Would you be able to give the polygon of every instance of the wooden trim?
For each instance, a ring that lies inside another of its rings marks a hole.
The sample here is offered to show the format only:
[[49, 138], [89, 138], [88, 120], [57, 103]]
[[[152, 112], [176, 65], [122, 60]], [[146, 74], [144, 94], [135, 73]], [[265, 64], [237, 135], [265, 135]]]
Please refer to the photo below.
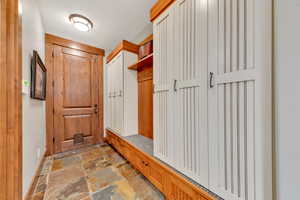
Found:
[[151, 8], [150, 15], [150, 20], [153, 21], [165, 10], [174, 2], [176, 1], [174, 0], [158, 0], [156, 4]]
[[147, 37], [141, 42], [138, 44], [141, 46], [153, 40], [153, 34], [152, 34]]
[[43, 166], [43, 164], [45, 161], [46, 156], [46, 152], [44, 152], [44, 153], [41, 160], [40, 161], [38, 167], [35, 172], [35, 174], [31, 182], [30, 187], [24, 199], [27, 200], [31, 200], [31, 198], [33, 194], [35, 189], [38, 182], [39, 177]]
[[22, 200], [22, 100], [21, 91], [22, 69], [22, 27], [21, 14], [19, 11], [19, 0], [0, 0], [0, 47], [0, 66], [1, 70], [0, 77], [0, 153], [0, 200]]
[[124, 40], [122, 40], [118, 45], [107, 57], [107, 63], [109, 63], [114, 57], [118, 55], [120, 51], [125, 50], [133, 53], [138, 54], [139, 50], [139, 45], [137, 45], [128, 41]]
[[55, 44], [57, 45], [66, 47], [71, 48], [89, 53], [97, 55], [105, 56], [105, 52], [103, 49], [94, 47], [92, 46], [77, 42], [63, 38], [53, 35], [46, 33], [45, 36], [45, 42], [48, 43]]
[[153, 53], [149, 55], [144, 58], [141, 59], [137, 62], [133, 64], [128, 67], [129, 70], [139, 70], [144, 67], [147, 66], [152, 66], [153, 64]]
[[[155, 165], [159, 166], [161, 171], [164, 171], [164, 176], [166, 180], [172, 179], [173, 180], [179, 184], [184, 185], [185, 188], [187, 188], [192, 191], [196, 194], [199, 194], [196, 196], [200, 196], [202, 197], [198, 199], [215, 200], [215, 197], [214, 197], [202, 188], [198, 187], [189, 181], [180, 174], [170, 167], [146, 153], [142, 151], [130, 143], [128, 142], [118, 135], [107, 129], [106, 128], [107, 136], [106, 140], [107, 140], [109, 144], [112, 144], [117, 151], [126, 157], [126, 153], [128, 153], [128, 150], [123, 148], [127, 146], [128, 146], [140, 155], [130, 155], [133, 157], [139, 156], [145, 157], [150, 163], [151, 167], [151, 163]], [[172, 196], [171, 192], [169, 188], [168, 182], [167, 180], [164, 184], [163, 189], [160, 189], [162, 193], [166, 194], [167, 200], [171, 196]], [[114, 141], [114, 138], [117, 138], [117, 141]], [[152, 182], [149, 178], [148, 181]], [[135, 162], [131, 164], [135, 165]], [[119, 150], [121, 149], [122, 151]]]
[[46, 155], [52, 155], [54, 152], [53, 142], [54, 134], [54, 126], [53, 111], [54, 107], [53, 90], [53, 79], [54, 81], [53, 74], [54, 65], [53, 67], [54, 44], [46, 43], [45, 46], [45, 65], [47, 69], [47, 86], [46, 93], [47, 91], [46, 98]]

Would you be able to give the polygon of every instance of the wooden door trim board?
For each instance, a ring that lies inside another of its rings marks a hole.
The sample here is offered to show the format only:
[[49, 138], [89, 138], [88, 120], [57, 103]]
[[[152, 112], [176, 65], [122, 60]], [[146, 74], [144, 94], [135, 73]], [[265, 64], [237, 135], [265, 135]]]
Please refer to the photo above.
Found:
[[[108, 141], [108, 143], [113, 145], [117, 150], [121, 148], [120, 147], [124, 148], [128, 147], [132, 149], [138, 154], [145, 158], [151, 163], [155, 165], [160, 167], [161, 171], [165, 171], [165, 177], [169, 178], [167, 180], [172, 179], [177, 184], [182, 185], [189, 190], [193, 191], [196, 195], [197, 194], [202, 197], [199, 199], [211, 200], [215, 200], [216, 198], [203, 189], [199, 187], [198, 187], [189, 181], [180, 174], [165, 164], [161, 162], [152, 156], [142, 151], [121, 137], [117, 134], [114, 133], [110, 130], [106, 129], [106, 133], [107, 133], [106, 141]], [[170, 198], [172, 191], [170, 191], [170, 186], [168, 182], [166, 181], [161, 192], [165, 194], [167, 198], [167, 199]], [[118, 151], [123, 155], [125, 155], [125, 152]], [[135, 155], [131, 155], [132, 157], [137, 156]], [[148, 181], [152, 182], [149, 178]]]
[[68, 47], [66, 48], [71, 48], [89, 53], [102, 56], [105, 56], [105, 52], [103, 49], [94, 47], [92, 46], [81, 43], [66, 39], [61, 37], [46, 33], [45, 36], [45, 41], [46, 43], [55, 44], [61, 46]]
[[21, 93], [22, 71], [22, 23], [21, 21], [22, 17], [19, 11], [19, 0], [0, 0], [0, 13], [1, 17], [0, 22], [0, 64], [1, 68], [0, 79], [0, 157], [0, 200], [22, 200], [22, 116], [22, 98]]
[[45, 43], [45, 64], [47, 71], [47, 76], [46, 105], [46, 155], [52, 155], [54, 152], [53, 139], [54, 141], [54, 110], [53, 87], [54, 81], [53, 74], [54, 64], [53, 60], [54, 52], [54, 48], [53, 44], [49, 43]]
[[[50, 37], [49, 38], [50, 34], [45, 34], [45, 65], [47, 69], [47, 87], [46, 110], [46, 155], [51, 155], [55, 153], [54, 144], [54, 139], [55, 141], [54, 132], [54, 85], [54, 48], [56, 45], [68, 48], [72, 48], [76, 50], [82, 51], [87, 53], [91, 53], [97, 55], [99, 68], [97, 73], [100, 74], [99, 82], [98, 86], [100, 91], [99, 92], [99, 124], [100, 130], [103, 130], [103, 89], [103, 62], [104, 50], [103, 53], [100, 49], [72, 41], [67, 40], [63, 38], [55, 37], [57, 36]], [[82, 49], [77, 48], [73, 48], [76, 43], [80, 48], [85, 46], [89, 49], [81, 48]], [[99, 135], [97, 135], [100, 142], [103, 138]], [[50, 40], [54, 38], [59, 38], [59, 40]], [[61, 43], [57, 41], [70, 41]], [[66, 45], [72, 45], [69, 47]], [[92, 49], [96, 49], [95, 51]]]
[[165, 10], [174, 2], [176, 1], [174, 0], [158, 0], [156, 4], [151, 8], [150, 13], [150, 21], [152, 21], [152, 22]]
[[117, 46], [107, 57], [107, 58], [106, 62], [109, 63], [114, 57], [118, 55], [120, 51], [125, 50], [133, 53], [138, 54], [139, 50], [139, 45], [135, 44], [125, 40], [122, 40]]

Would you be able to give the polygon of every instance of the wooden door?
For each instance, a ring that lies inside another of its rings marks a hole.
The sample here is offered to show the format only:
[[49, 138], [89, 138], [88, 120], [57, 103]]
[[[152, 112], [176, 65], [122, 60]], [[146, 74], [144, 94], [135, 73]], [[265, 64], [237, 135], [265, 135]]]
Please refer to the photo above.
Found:
[[99, 67], [97, 60], [98, 56], [77, 50], [56, 46], [55, 45], [54, 52], [54, 110], [55, 152], [59, 152], [74, 149], [99, 142], [100, 137], [99, 118]]

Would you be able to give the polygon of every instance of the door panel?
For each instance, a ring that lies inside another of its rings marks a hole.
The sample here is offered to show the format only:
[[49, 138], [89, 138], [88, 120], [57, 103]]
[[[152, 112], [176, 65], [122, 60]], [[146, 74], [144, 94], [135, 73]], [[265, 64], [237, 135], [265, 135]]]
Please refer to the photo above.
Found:
[[[97, 134], [100, 134], [99, 119], [99, 90], [99, 81], [101, 75], [97, 76], [100, 70], [98, 68], [97, 56], [83, 52], [58, 46], [54, 46], [55, 53], [54, 60], [54, 72], [55, 76], [54, 81], [54, 118], [55, 140], [55, 152], [59, 152], [77, 148], [98, 142], [99, 138]], [[73, 139], [77, 136], [81, 135], [83, 138], [78, 141]]]
[[65, 126], [64, 135], [64, 141], [73, 139], [74, 133], [81, 133], [85, 136], [91, 136], [92, 134], [92, 115], [88, 114], [89, 115], [80, 115], [64, 116], [64, 122]]
[[[230, 1], [211, 1], [211, 21], [210, 26], [211, 38], [209, 41], [211, 45], [210, 71], [213, 75], [211, 80], [212, 86], [209, 92], [209, 100], [210, 104], [209, 108], [210, 136], [210, 178], [211, 190], [217, 193], [225, 199], [248, 200], [263, 200], [271, 199], [271, 155], [271, 138], [268, 131], [267, 108], [271, 105], [266, 105], [268, 98], [267, 94], [269, 89], [265, 84], [269, 75], [266, 72], [269, 66], [265, 63], [269, 56], [264, 57], [259, 54], [267, 54], [268, 49], [262, 44], [267, 41], [265, 37], [267, 32], [262, 31], [268, 29], [262, 22], [266, 22], [266, 11], [271, 9], [271, 3], [267, 8], [268, 0], [232, 0]], [[254, 30], [260, 30], [257, 34]]]
[[175, 5], [175, 14], [176, 18], [175, 31], [175, 45], [175, 72], [176, 88], [174, 104], [179, 105], [175, 108], [176, 116], [175, 120], [176, 146], [179, 147], [175, 149], [177, 157], [176, 161], [177, 165], [177, 169], [205, 186], [208, 186], [208, 144], [207, 121], [207, 27], [207, 13], [203, 10], [196, 8], [204, 8], [207, 4], [207, 0], [180, 0]]
[[115, 128], [117, 132], [117, 133], [122, 134], [123, 132], [123, 108], [123, 53], [122, 53], [118, 56], [117, 56], [115, 61], [114, 66], [115, 79], [112, 80], [116, 83], [115, 90], [116, 95], [115, 99], [115, 114], [116, 118]]
[[88, 107], [92, 104], [91, 81], [92, 75], [91, 62], [90, 58], [81, 57], [68, 54], [64, 54], [63, 62], [64, 71], [63, 76], [64, 84], [64, 108], [71, 107]]
[[115, 132], [121, 134], [122, 134], [123, 130], [123, 54], [121, 53], [109, 63], [108, 70], [109, 92], [109, 102], [110, 114], [109, 112], [110, 121], [109, 128], [110, 128]]
[[154, 72], [153, 76], [154, 88], [154, 98], [153, 102], [154, 106], [154, 132], [153, 136], [154, 140], [154, 153], [157, 157], [171, 165], [173, 164], [174, 158], [174, 133], [172, 129], [172, 117], [173, 113], [171, 112], [172, 108], [173, 83], [174, 71], [174, 48], [173, 44], [174, 26], [174, 18], [173, 7], [169, 7], [166, 11], [157, 18], [154, 23]]

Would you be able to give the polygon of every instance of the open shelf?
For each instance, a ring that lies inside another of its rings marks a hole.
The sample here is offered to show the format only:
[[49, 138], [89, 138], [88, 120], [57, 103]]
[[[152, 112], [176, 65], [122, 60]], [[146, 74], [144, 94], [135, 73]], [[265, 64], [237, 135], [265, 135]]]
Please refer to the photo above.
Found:
[[128, 69], [133, 70], [137, 70], [145, 66], [148, 66], [153, 64], [153, 53], [140, 60], [136, 63], [128, 67]]

